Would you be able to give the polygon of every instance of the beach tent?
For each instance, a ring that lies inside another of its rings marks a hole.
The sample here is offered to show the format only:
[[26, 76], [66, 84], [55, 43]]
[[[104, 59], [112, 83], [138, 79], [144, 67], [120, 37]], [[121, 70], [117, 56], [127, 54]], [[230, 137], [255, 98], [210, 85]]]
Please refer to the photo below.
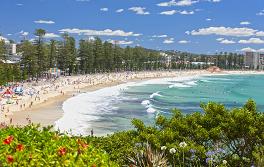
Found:
[[16, 87], [14, 91], [16, 93], [14, 94], [23, 95], [23, 87], [19, 86], [17, 87]]

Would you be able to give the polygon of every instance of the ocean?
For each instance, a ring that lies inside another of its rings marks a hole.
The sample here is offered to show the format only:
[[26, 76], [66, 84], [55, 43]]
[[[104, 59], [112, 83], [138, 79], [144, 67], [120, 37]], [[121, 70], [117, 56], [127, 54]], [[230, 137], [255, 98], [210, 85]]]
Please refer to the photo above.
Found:
[[84, 93], [69, 99], [63, 103], [64, 116], [56, 122], [56, 128], [62, 131], [71, 133], [75, 135], [89, 135], [92, 129], [95, 135], [99, 136], [113, 133], [119, 131], [134, 129], [130, 122], [134, 118], [141, 119], [146, 125], [152, 125], [157, 115], [160, 114], [170, 117], [172, 109], [176, 108], [187, 114], [195, 112], [203, 112], [199, 105], [203, 102], [206, 103], [210, 101], [222, 103], [228, 108], [239, 107], [243, 106], [250, 97], [257, 102], [257, 107], [259, 111], [264, 111], [264, 75], [213, 75], [211, 76], [199, 76], [175, 78], [168, 78], [154, 79], [146, 81], [131, 82], [111, 87], [105, 88], [92, 92]]

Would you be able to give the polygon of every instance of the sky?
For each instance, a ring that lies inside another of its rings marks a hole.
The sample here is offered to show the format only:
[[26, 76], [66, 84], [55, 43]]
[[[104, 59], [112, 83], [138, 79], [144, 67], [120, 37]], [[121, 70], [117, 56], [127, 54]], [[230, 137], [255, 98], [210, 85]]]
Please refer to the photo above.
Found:
[[96, 36], [113, 43], [117, 43], [123, 46], [141, 46], [152, 49], [169, 50], [176, 50], [196, 53], [211, 54], [222, 51], [233, 52], [256, 51], [264, 52], [264, 0], [1, 0], [0, 5], [0, 33], [4, 38], [11, 39], [18, 41], [25, 38], [30, 40], [35, 38], [34, 33], [35, 29], [40, 28], [47, 30], [46, 40], [55, 39], [59, 40], [62, 33], [68, 33], [78, 39], [91, 39]]

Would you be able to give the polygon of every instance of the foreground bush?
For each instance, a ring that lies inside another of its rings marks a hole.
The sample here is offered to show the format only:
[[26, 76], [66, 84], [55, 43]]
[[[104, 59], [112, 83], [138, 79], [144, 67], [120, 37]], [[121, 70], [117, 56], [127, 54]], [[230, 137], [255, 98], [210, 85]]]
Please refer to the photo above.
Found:
[[105, 150], [110, 154], [110, 158], [120, 164], [125, 165], [129, 164], [129, 157], [134, 157], [134, 150], [145, 151], [144, 144], [149, 143], [152, 147], [152, 149], [157, 150], [161, 153], [165, 152], [168, 161], [168, 165], [177, 166], [253, 166], [264, 167], [264, 112], [257, 112], [255, 101], [249, 100], [242, 108], [226, 109], [223, 104], [211, 103], [201, 105], [203, 112], [199, 112], [188, 115], [185, 115], [181, 112], [175, 109], [171, 118], [167, 118], [161, 115], [157, 118], [155, 126], [145, 126], [143, 122], [139, 120], [132, 120], [136, 130], [132, 131], [118, 133], [104, 138], [100, 138], [96, 140], [97, 146]]
[[40, 130], [39, 126], [29, 125], [27, 127], [21, 128], [10, 127], [5, 129], [0, 130], [0, 141], [3, 141], [0, 144], [0, 166], [27, 166], [85, 166], [92, 167], [101, 166], [118, 166], [109, 161], [108, 155], [103, 151], [94, 147], [88, 143], [82, 138], [70, 137], [66, 135], [60, 135], [59, 133], [51, 131], [51, 127]]
[[0, 143], [0, 163], [4, 166], [12, 165], [17, 166], [100, 166], [126, 166], [133, 167], [137, 166], [148, 167], [154, 166], [158, 163], [160, 167], [187, 167], [191, 166], [198, 167], [206, 166], [211, 167], [215, 166], [222, 167], [250, 166], [259, 167], [264, 167], [264, 113], [257, 111], [255, 101], [249, 100], [242, 108], [227, 109], [221, 104], [214, 103], [202, 104], [201, 106], [204, 111], [186, 115], [177, 110], [173, 110], [170, 119], [163, 116], [158, 116], [154, 126], [147, 126], [140, 120], [132, 120], [135, 130], [126, 131], [113, 134], [106, 137], [71, 137], [50, 131], [50, 128], [45, 128], [40, 131], [38, 126], [29, 125], [23, 128], [18, 128], [10, 127], [0, 131], [0, 140], [4, 143]]

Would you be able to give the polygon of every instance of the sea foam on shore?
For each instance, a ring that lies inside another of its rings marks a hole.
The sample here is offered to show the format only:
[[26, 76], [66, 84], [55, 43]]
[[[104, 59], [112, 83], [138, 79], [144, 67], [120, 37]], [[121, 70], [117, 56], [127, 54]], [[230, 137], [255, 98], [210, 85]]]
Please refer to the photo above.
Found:
[[111, 105], [111, 103], [118, 100], [118, 96], [122, 90], [126, 89], [127, 87], [135, 84], [133, 81], [128, 83], [122, 84], [116, 86], [108, 87], [91, 92], [81, 94], [77, 96], [71, 98], [67, 100], [63, 103], [63, 108], [64, 114], [62, 118], [55, 122], [55, 128], [63, 132], [68, 132], [74, 135], [89, 135], [91, 128], [91, 122], [95, 122], [95, 121], [100, 119], [103, 115], [109, 112], [114, 109]]
[[[142, 81], [134, 82], [130, 82], [122, 84], [116, 86], [108, 87], [91, 92], [81, 94], [77, 96], [71, 98], [67, 100], [63, 103], [63, 109], [64, 113], [62, 118], [55, 122], [55, 129], [58, 129], [63, 132], [67, 132], [76, 135], [89, 135], [93, 127], [92, 123], [100, 122], [101, 119], [105, 119], [104, 117], [106, 114], [109, 115], [118, 108], [113, 108], [113, 103], [117, 103], [122, 101], [121, 97], [119, 96], [121, 92], [131, 86], [152, 85], [168, 85], [169, 87], [178, 84], [175, 82], [180, 82], [187, 85], [191, 86], [195, 86], [195, 83], [199, 77], [196, 75], [185, 77], [184, 76], [180, 77], [159, 78]], [[159, 92], [155, 92], [149, 95], [149, 99], [143, 101], [140, 103], [146, 107], [146, 113], [154, 113], [159, 110], [153, 106], [150, 100], [155, 97], [162, 97]]]

